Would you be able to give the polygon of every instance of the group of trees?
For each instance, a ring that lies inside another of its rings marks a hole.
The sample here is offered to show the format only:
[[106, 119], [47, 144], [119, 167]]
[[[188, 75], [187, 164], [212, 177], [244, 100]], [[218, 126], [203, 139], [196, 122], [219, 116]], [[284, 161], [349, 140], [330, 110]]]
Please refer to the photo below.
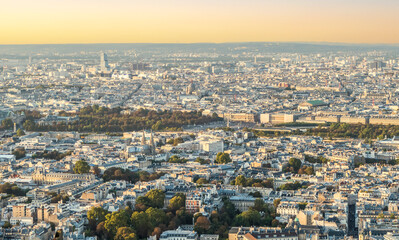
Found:
[[30, 190], [26, 189], [23, 189], [19, 188], [16, 184], [4, 183], [5, 184], [0, 184], [0, 193], [5, 193], [10, 195], [19, 196], [26, 196], [26, 193]]
[[105, 182], [107, 181], [116, 180], [123, 180], [127, 181], [131, 183], [135, 183], [139, 181], [144, 182], [151, 181], [159, 178], [165, 174], [161, 172], [156, 172], [151, 174], [145, 171], [143, 171], [133, 172], [128, 169], [125, 169], [113, 167], [104, 171], [104, 173], [102, 177]]
[[[23, 125], [25, 130], [32, 131], [68, 131], [91, 132], [113, 132], [134, 131], [151, 128], [156, 131], [163, 130], [179, 130], [182, 126], [195, 124], [199, 125], [222, 120], [215, 114], [208, 116], [202, 115], [202, 111], [183, 112], [179, 111], [158, 111], [142, 109], [126, 114], [122, 114], [122, 108], [108, 108], [95, 105], [82, 108], [77, 114], [80, 120], [70, 123], [56, 123], [49, 125], [39, 125], [34, 122], [43, 116], [39, 112], [25, 110], [26, 121]], [[287, 135], [305, 135], [318, 136], [332, 138], [359, 138], [368, 140], [387, 137], [391, 137], [399, 135], [399, 126], [393, 125], [350, 124], [344, 123], [333, 123], [331, 124], [322, 124], [315, 128], [308, 129], [305, 133], [298, 130], [291, 132], [279, 132], [255, 130], [250, 130], [258, 137], [267, 137]], [[4, 119], [1, 124], [0, 129], [11, 129], [13, 125], [12, 119]], [[59, 115], [71, 116], [72, 114], [64, 112]], [[295, 123], [295, 125], [302, 126], [307, 124]]]
[[210, 162], [210, 159], [204, 159], [200, 157], [197, 157], [195, 161], [196, 162], [200, 163], [202, 165], [206, 164], [210, 164], [211, 160]]
[[138, 197], [135, 204], [134, 211], [130, 207], [111, 213], [99, 207], [94, 207], [88, 211], [89, 229], [88, 234], [95, 234], [101, 239], [129, 239], [133, 240], [140, 239], [144, 239], [151, 235], [155, 235], [160, 236], [161, 232], [170, 229], [175, 229], [178, 225], [192, 223], [192, 215], [186, 212], [185, 207], [185, 194], [177, 194], [171, 199], [168, 207], [164, 211], [165, 192], [155, 189], [150, 191], [144, 196]]
[[69, 197], [65, 194], [58, 193], [52, 192], [49, 193], [49, 194], [51, 197], [51, 203], [57, 203], [61, 200], [63, 200], [65, 202], [69, 201]]
[[303, 188], [307, 188], [308, 186], [308, 184], [304, 182], [295, 181], [294, 183], [287, 183], [282, 185], [277, 189], [280, 190], [297, 190]]
[[[228, 163], [232, 161], [229, 154], [227, 153], [219, 152], [216, 157], [215, 162], [215, 163], [220, 164], [224, 164]], [[185, 163], [189, 160], [176, 155], [172, 155], [168, 160], [169, 163]], [[211, 160], [207, 159], [206, 160], [199, 157], [197, 157], [195, 161], [196, 162], [200, 163], [201, 165], [204, 164], [210, 164]]]
[[320, 125], [316, 128], [308, 129], [305, 133], [305, 135], [315, 135], [323, 137], [338, 138], [349, 138], [372, 139], [383, 139], [385, 136], [390, 137], [397, 136], [399, 133], [399, 126], [395, 125], [382, 125], [360, 124], [336, 123], [332, 123], [330, 126]]
[[166, 230], [174, 229], [183, 224], [194, 224], [194, 230], [201, 234], [219, 234], [221, 238], [228, 238], [228, 231], [231, 226], [251, 226], [255, 225], [278, 226], [282, 226], [275, 218], [275, 212], [272, 206], [268, 205], [260, 198], [256, 199], [254, 206], [247, 211], [240, 213], [228, 198], [223, 198], [223, 207], [218, 211], [213, 211], [209, 217], [202, 216], [200, 213], [193, 215], [185, 210], [186, 195], [178, 193], [169, 201], [169, 205], [164, 208], [165, 194], [162, 190], [153, 189], [144, 196], [137, 197], [133, 211], [130, 205], [124, 209], [111, 213], [100, 207], [93, 207], [87, 213], [89, 221], [87, 235], [96, 235], [101, 239], [127, 239], [131, 240], [144, 239], [155, 234], [158, 238], [162, 232]]
[[288, 163], [283, 166], [283, 172], [287, 172], [298, 173], [298, 171], [301, 167], [302, 163], [300, 159], [294, 158], [290, 158], [288, 162]]
[[237, 185], [245, 187], [256, 187], [273, 188], [273, 179], [266, 179], [266, 180], [250, 178], [246, 178], [245, 176], [241, 175], [240, 175], [230, 182], [231, 185]]
[[314, 169], [313, 167], [309, 166], [302, 166], [298, 171], [297, 173], [301, 175], [304, 174], [309, 175], [313, 175], [315, 174]]
[[373, 164], [390, 165], [399, 165], [399, 159], [394, 159], [388, 160], [382, 159], [368, 158], [364, 158], [364, 161], [355, 161], [355, 164], [354, 164], [356, 168], [362, 165], [367, 164]]
[[297, 174], [301, 174], [314, 175], [314, 171], [313, 167], [309, 166], [302, 166], [302, 163], [300, 159], [294, 158], [290, 158], [289, 162], [285, 165], [283, 167], [283, 172], [289, 172]]
[[[28, 120], [35, 121], [33, 120], [38, 119], [43, 116], [37, 111], [25, 110], [21, 110], [23, 111], [17, 111], [17, 113], [25, 112], [25, 119]], [[0, 126], [0, 130], [9, 130], [13, 129], [14, 125], [14, 123], [12, 119], [8, 118], [2, 120]], [[19, 128], [16, 133], [18, 137], [25, 135], [25, 132], [21, 129]]]
[[[40, 125], [35, 122], [33, 117], [27, 119], [23, 125], [26, 130], [31, 131], [67, 131], [90, 132], [115, 132], [136, 131], [144, 129], [152, 129], [156, 131], [165, 130], [179, 130], [182, 126], [195, 124], [199, 125], [222, 120], [216, 116], [208, 116], [202, 115], [202, 111], [193, 111], [189, 112], [175, 111], [158, 111], [142, 109], [126, 114], [122, 114], [123, 109], [119, 108], [112, 108], [100, 107], [97, 105], [83, 107], [77, 114], [79, 118], [77, 121], [68, 123], [63, 122], [46, 125]], [[59, 114], [61, 115], [70, 116], [71, 114], [64, 112]]]
[[21, 147], [19, 148], [17, 148], [12, 151], [12, 153], [15, 157], [17, 160], [25, 157], [26, 156], [26, 152], [25, 148]]
[[238, 226], [258, 226], [262, 225], [278, 227], [277, 226], [279, 222], [277, 220], [273, 219], [274, 212], [272, 208], [267, 204], [265, 204], [263, 200], [259, 198], [258, 197], [255, 201], [255, 205], [247, 211], [244, 212], [240, 214], [235, 217], [233, 225]]
[[7, 130], [12, 129], [14, 124], [12, 120], [9, 118], [5, 118], [7, 119], [3, 119], [1, 122], [0, 129], [3, 130]]
[[170, 139], [165, 143], [170, 144], [172, 144], [170, 145], [176, 146], [180, 143], [183, 143], [184, 141], [185, 140], [181, 137], [176, 137], [178, 138]]
[[310, 128], [303, 132], [298, 129], [290, 132], [265, 131], [259, 130], [251, 130], [256, 137], [274, 137], [295, 135], [318, 136], [331, 139], [334, 138], [353, 138], [364, 139], [370, 144], [372, 139], [382, 139], [386, 137], [392, 138], [391, 137], [399, 135], [399, 125], [385, 125], [363, 124], [334, 123], [321, 124], [314, 128]]
[[204, 178], [200, 178], [196, 180], [196, 184], [203, 185], [203, 184], [207, 184], [210, 182], [206, 179]]
[[228, 153], [220, 152], [218, 152], [216, 157], [215, 162], [219, 164], [224, 164], [228, 163], [232, 161], [229, 154]]
[[222, 208], [219, 212], [213, 211], [210, 217], [210, 226], [209, 230], [204, 233], [213, 234], [219, 234], [221, 238], [228, 238], [228, 229], [232, 226], [243, 226], [248, 227], [257, 225], [260, 226], [278, 226], [279, 224], [277, 220], [275, 220], [275, 212], [272, 206], [266, 204], [261, 198], [257, 198], [253, 207], [248, 210], [241, 213], [238, 211], [228, 198], [224, 198], [223, 201], [224, 204]]
[[252, 129], [251, 131], [254, 135], [256, 137], [278, 137], [282, 136], [297, 135], [302, 135], [302, 133], [299, 129], [296, 131], [290, 132], [274, 131], [270, 131], [256, 130]]
[[25, 117], [26, 120], [30, 120], [32, 121], [42, 118], [43, 116], [39, 111], [35, 110], [21, 110], [16, 112], [19, 114], [24, 113]]
[[188, 160], [177, 155], [172, 155], [174, 156], [171, 156], [168, 160], [169, 163], [186, 163]]
[[54, 150], [50, 152], [46, 150], [42, 151], [44, 152], [37, 152], [31, 156], [33, 157], [31, 158], [40, 158], [49, 159], [60, 160], [72, 154], [72, 151], [68, 151], [63, 153], [57, 152], [59, 151]]
[[74, 166], [73, 170], [75, 174], [85, 174], [90, 172], [90, 167], [88, 163], [84, 160], [80, 160], [76, 162]]
[[314, 157], [309, 155], [305, 155], [305, 159], [303, 159], [307, 162], [312, 163], [317, 163], [324, 164], [330, 161], [326, 158], [322, 156]]

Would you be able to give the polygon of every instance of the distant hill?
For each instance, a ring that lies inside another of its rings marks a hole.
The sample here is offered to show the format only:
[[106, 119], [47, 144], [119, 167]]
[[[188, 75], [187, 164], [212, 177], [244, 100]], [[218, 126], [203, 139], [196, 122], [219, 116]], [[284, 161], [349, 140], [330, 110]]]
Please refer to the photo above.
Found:
[[168, 53], [172, 52], [215, 53], [221, 54], [226, 53], [256, 52], [260, 54], [265, 53], [311, 53], [344, 52], [359, 52], [378, 51], [399, 52], [399, 44], [392, 45], [382, 44], [356, 44], [334, 43], [319, 43], [271, 42], [244, 42], [242, 43], [195, 43], [185, 44], [179, 43], [173, 44], [169, 43], [165, 44], [139, 43], [101, 44], [53, 44], [31, 45], [0, 45], [0, 54], [13, 55], [26, 55], [32, 53], [48, 53], [55, 52], [63, 54], [83, 52], [94, 52], [114, 50], [121, 51], [134, 50], [140, 52], [147, 52]]

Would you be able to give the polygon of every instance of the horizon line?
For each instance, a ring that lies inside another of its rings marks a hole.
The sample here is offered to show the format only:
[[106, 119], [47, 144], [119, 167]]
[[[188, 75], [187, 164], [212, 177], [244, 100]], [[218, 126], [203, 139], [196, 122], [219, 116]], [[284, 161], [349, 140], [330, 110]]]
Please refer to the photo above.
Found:
[[286, 43], [309, 44], [326, 44], [349, 45], [379, 45], [392, 46], [399, 47], [399, 43], [381, 43], [375, 42], [371, 43], [351, 42], [340, 42], [318, 41], [230, 41], [232, 42], [226, 41], [228, 42], [106, 42], [84, 43], [73, 42], [69, 43], [20, 43], [0, 44], [0, 46], [29, 46], [52, 45], [90, 45], [113, 44], [148, 44], [152, 45], [161, 44], [168, 44], [172, 45], [185, 44], [189, 45], [190, 44], [224, 44], [255, 43]]

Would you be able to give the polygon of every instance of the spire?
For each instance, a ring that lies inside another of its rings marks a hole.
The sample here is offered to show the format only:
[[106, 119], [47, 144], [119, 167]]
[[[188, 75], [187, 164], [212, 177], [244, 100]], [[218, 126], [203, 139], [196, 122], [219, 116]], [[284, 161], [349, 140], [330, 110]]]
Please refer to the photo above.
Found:
[[153, 131], [151, 130], [150, 144], [151, 150], [151, 154], [154, 154], [155, 152], [155, 145], [153, 135]]
[[143, 130], [141, 144], [144, 145], [146, 144], [145, 133], [145, 131]]

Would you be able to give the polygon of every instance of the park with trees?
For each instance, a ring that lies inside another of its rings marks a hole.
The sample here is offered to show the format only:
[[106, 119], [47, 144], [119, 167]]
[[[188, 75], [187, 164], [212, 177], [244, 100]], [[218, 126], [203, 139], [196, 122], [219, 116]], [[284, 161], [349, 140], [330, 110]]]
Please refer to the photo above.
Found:
[[228, 238], [228, 231], [231, 226], [248, 226], [260, 225], [278, 227], [276, 226], [285, 227], [276, 220], [275, 207], [266, 203], [260, 198], [256, 199], [253, 207], [248, 210], [243, 212], [239, 212], [228, 198], [223, 198], [223, 207], [217, 211], [212, 211], [210, 215], [206, 217], [199, 213], [192, 214], [186, 210], [185, 206], [186, 196], [182, 193], [176, 193], [169, 202], [169, 205], [164, 206], [165, 200], [165, 194], [162, 190], [154, 189], [148, 192], [143, 196], [137, 198], [134, 207], [129, 202], [126, 208], [114, 212], [110, 212], [100, 207], [93, 207], [87, 212], [88, 220], [87, 235], [92, 236], [96, 235], [99, 239], [128, 239], [132, 240], [145, 239], [149, 236], [155, 236], [159, 237], [162, 232], [168, 230], [174, 230], [179, 226], [185, 224], [194, 224], [194, 230], [201, 234], [217, 234], [224, 239]]
[[[123, 109], [119, 107], [115, 108], [109, 108], [96, 105], [91, 106], [87, 106], [81, 109], [76, 113], [59, 112], [59, 116], [78, 116], [78, 120], [69, 123], [63, 122], [45, 125], [41, 125], [35, 122], [42, 115], [35, 113], [27, 112], [28, 116], [23, 125], [24, 129], [28, 131], [67, 131], [90, 132], [102, 133], [109, 132], [115, 132], [138, 131], [144, 129], [151, 129], [155, 131], [174, 131], [179, 130], [186, 125], [202, 125], [213, 122], [223, 120], [215, 115], [208, 116], [202, 114], [202, 111], [193, 111], [189, 112], [177, 111], [158, 111], [143, 109], [139, 109], [129, 113], [123, 113]], [[9, 127], [9, 123], [5, 122], [3, 127]]]

